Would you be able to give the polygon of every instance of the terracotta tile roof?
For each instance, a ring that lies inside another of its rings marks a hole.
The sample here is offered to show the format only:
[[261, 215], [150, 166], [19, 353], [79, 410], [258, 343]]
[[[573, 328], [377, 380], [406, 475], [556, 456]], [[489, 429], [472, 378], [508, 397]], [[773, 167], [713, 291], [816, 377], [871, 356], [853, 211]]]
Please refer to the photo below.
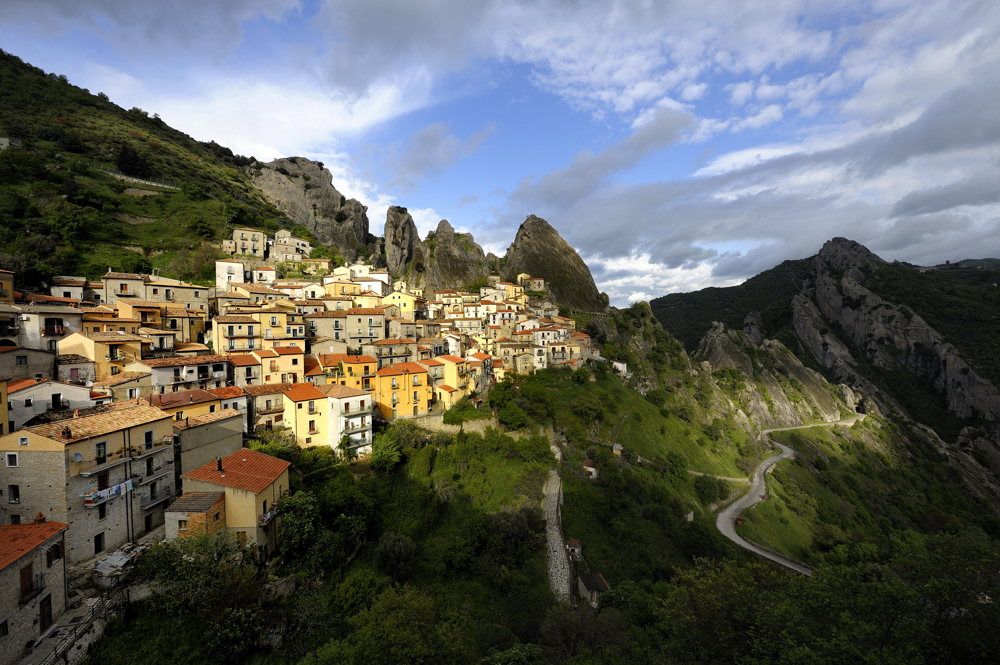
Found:
[[348, 314], [363, 315], [384, 315], [384, 307], [377, 307], [375, 308], [353, 308], [345, 310]]
[[42, 523], [32, 523], [0, 526], [0, 569], [3, 569], [15, 563], [21, 558], [68, 528], [68, 524], [47, 521]]
[[136, 335], [126, 334], [118, 332], [93, 332], [89, 333], [75, 333], [82, 335], [91, 340], [104, 343], [122, 342], [131, 341], [142, 341], [142, 338]]
[[313, 358], [304, 358], [304, 372], [305, 376], [315, 376], [323, 374], [323, 369], [317, 359]]
[[250, 293], [268, 295], [285, 295], [284, 292], [275, 290], [265, 286], [258, 284], [234, 283], [230, 283], [231, 288], [238, 288]]
[[143, 309], [162, 309], [166, 304], [153, 301], [142, 300], [135, 298], [124, 298], [119, 300], [117, 304], [126, 304], [134, 308]]
[[66, 276], [57, 276], [53, 278], [52, 283], [57, 286], [77, 286], [82, 287], [86, 285], [86, 277]]
[[287, 347], [275, 347], [270, 350], [274, 352], [279, 356], [284, 355], [299, 355], [304, 354], [304, 350], [296, 346], [291, 346]]
[[279, 394], [292, 388], [296, 384], [286, 383], [276, 383], [270, 384], [253, 385], [244, 387], [245, 392], [250, 396], [255, 397], [270, 395], [275, 394]]
[[[171, 419], [171, 415], [142, 401], [129, 400], [110, 405], [91, 415], [27, 427], [24, 430], [59, 442], [70, 443], [166, 419]], [[69, 436], [63, 436], [65, 428], [70, 429]]]
[[171, 331], [157, 329], [142, 327], [141, 326], [138, 330], [140, 334], [144, 335], [153, 336], [173, 336], [175, 332]]
[[445, 384], [441, 385], [437, 387], [449, 393], [452, 393], [457, 391], [457, 389], [451, 387]]
[[194, 417], [186, 418], [180, 421], [175, 421], [173, 425], [174, 429], [181, 430], [192, 428], [231, 418], [238, 418], [242, 419], [242, 413], [234, 409], [221, 409], [214, 412]]
[[92, 387], [111, 387], [152, 376], [149, 372], [131, 372], [126, 372], [93, 382]]
[[260, 358], [275, 358], [280, 355], [272, 350], [256, 350], [251, 353]]
[[225, 496], [225, 492], [194, 492], [184, 494], [180, 497], [165, 510], [166, 513], [198, 513], [196, 514], [206, 513], [221, 499]]
[[136, 362], [151, 368], [176, 367], [189, 365], [193, 365], [215, 363], [223, 363], [228, 361], [228, 357], [223, 355], [204, 355], [200, 356], [182, 357], [152, 359], [144, 359]]
[[203, 344], [191, 342], [191, 343], [174, 342], [174, 352], [184, 352], [209, 350], [209, 347]]
[[93, 362], [92, 360], [78, 354], [62, 354], [57, 357], [57, 363], [67, 364], [71, 364]]
[[427, 373], [426, 367], [414, 362], [408, 362], [404, 363], [398, 363], [378, 370], [377, 376], [390, 376], [417, 373]]
[[112, 272], [108, 272], [102, 277], [105, 279], [115, 279], [138, 280], [144, 280], [145, 276], [141, 274]]
[[212, 462], [183, 475], [182, 477], [257, 493], [262, 491], [275, 482], [290, 465], [289, 462], [248, 449], [241, 449], [221, 459], [223, 471], [219, 473], [216, 462]]
[[254, 356], [248, 355], [233, 355], [229, 356], [228, 360], [231, 365], [239, 367], [244, 366], [260, 366], [260, 360]]
[[434, 359], [428, 359], [419, 361], [421, 365], [428, 366], [444, 366], [444, 363]]
[[346, 355], [338, 361], [347, 364], [358, 364], [375, 363], [376, 361], [373, 357], [365, 355]]
[[348, 310], [328, 310], [317, 312], [304, 314], [302, 318], [346, 318]]
[[10, 394], [48, 381], [48, 379], [17, 379], [8, 383], [8, 394]]
[[241, 397], [244, 397], [246, 394], [242, 387], [238, 386], [229, 386], [220, 388], [210, 389], [206, 391], [222, 399], [229, 399]]
[[219, 398], [206, 390], [198, 389], [182, 391], [174, 393], [168, 393], [153, 395], [149, 396], [150, 404], [161, 409], [168, 409], [214, 401], [218, 401]]
[[409, 344], [415, 344], [418, 342], [412, 339], [406, 338], [388, 338], [374, 342], [374, 345], [386, 345]]
[[317, 389], [328, 397], [339, 399], [364, 396], [370, 396], [369, 392], [355, 388], [346, 386], [331, 384], [325, 384], [317, 387]]
[[290, 389], [282, 393], [294, 402], [324, 399], [325, 395], [321, 392], [311, 383], [296, 384]]
[[438, 361], [439, 360], [455, 363], [459, 363], [466, 362], [465, 359], [459, 357], [448, 355], [442, 355], [437, 357]]

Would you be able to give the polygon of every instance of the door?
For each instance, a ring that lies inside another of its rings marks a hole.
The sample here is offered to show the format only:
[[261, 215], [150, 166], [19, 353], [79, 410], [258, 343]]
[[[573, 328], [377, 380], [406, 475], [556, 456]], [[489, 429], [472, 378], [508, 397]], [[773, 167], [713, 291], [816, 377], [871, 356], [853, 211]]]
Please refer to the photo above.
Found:
[[45, 631], [53, 624], [51, 601], [51, 595], [48, 595], [40, 601], [39, 608], [39, 616], [41, 627], [40, 626], [41, 632]]
[[70, 373], [71, 382], [79, 382], [79, 368], [71, 368]]
[[153, 530], [153, 514], [149, 514], [144, 517], [144, 529], [147, 534]]

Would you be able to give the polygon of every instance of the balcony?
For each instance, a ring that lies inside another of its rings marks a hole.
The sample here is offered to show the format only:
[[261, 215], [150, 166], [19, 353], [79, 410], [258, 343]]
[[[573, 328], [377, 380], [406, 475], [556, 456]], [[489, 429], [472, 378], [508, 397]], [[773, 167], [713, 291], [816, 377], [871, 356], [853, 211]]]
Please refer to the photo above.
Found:
[[43, 336], [61, 335], [66, 332], [66, 328], [61, 325], [45, 325], [42, 331]]
[[267, 512], [259, 516], [258, 522], [260, 527], [266, 526], [277, 516], [278, 512], [278, 507], [274, 506]]
[[105, 356], [105, 360], [109, 362], [122, 362], [126, 361], [126, 356], [119, 354], [111, 355], [113, 354], [109, 354]]
[[172, 490], [168, 487], [157, 488], [156, 491], [141, 495], [140, 500], [140, 509], [145, 510], [168, 500], [172, 497]]
[[344, 424], [343, 431], [346, 432], [350, 432], [352, 433], [370, 430], [372, 426], [370, 423], [364, 424], [349, 423]]
[[41, 594], [45, 587], [45, 579], [44, 574], [38, 573], [33, 576], [28, 585], [24, 585], [22, 580], [22, 586], [20, 587], [19, 600], [19, 604], [24, 604]]
[[8, 325], [0, 324], [0, 336], [17, 336], [19, 328], [17, 325]]
[[195, 379], [189, 379], [179, 375], [171, 376], [171, 383], [185, 383], [193, 381]]

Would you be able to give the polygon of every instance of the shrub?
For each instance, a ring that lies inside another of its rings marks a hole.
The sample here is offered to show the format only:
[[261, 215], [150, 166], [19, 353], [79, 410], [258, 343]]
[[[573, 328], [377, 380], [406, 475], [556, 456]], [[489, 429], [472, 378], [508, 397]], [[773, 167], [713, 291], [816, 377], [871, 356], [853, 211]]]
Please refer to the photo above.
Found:
[[416, 549], [414, 541], [407, 536], [393, 532], [385, 532], [380, 539], [376, 547], [375, 554], [376, 562], [380, 569], [397, 581], [404, 580], [410, 573]]

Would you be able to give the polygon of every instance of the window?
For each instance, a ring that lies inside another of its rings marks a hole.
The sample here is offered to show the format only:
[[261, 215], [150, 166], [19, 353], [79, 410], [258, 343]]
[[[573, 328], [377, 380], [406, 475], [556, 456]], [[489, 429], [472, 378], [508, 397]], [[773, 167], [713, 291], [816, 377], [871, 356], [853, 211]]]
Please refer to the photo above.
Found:
[[20, 524], [20, 515], [16, 514], [11, 514], [10, 517], [10, 524], [12, 525], [16, 525]]
[[154, 471], [154, 461], [152, 457], [148, 457], [145, 461], [145, 471], [146, 475], [152, 475]]
[[6, 453], [6, 467], [18, 467], [18, 453]]
[[94, 552], [95, 556], [101, 553], [104, 549], [104, 532], [97, 534], [94, 538]]
[[179, 421], [183, 420], [183, 413], [182, 411], [178, 411], [175, 415], [175, 421]]
[[0, 625], [0, 637], [6, 637], [9, 633], [8, 621], [4, 620]]
[[97, 476], [97, 489], [100, 490], [107, 489], [109, 486], [109, 471], [101, 471]]
[[270, 323], [271, 326], [276, 326], [278, 325], [276, 316], [271, 316]]
[[152, 290], [153, 295], [158, 295], [158, 288], [153, 288], [153, 292]]
[[101, 464], [106, 461], [107, 451], [107, 442], [105, 441], [95, 443], [95, 455], [97, 464]]
[[29, 438], [27, 437], [19, 437], [18, 441], [20, 446], [25, 446], [29, 445]]
[[413, 401], [416, 402], [418, 401], [418, 393], [417, 391], [413, 391]]
[[199, 298], [200, 296], [200, 292], [198, 291], [194, 291], [194, 296], [195, 298]]
[[19, 485], [8, 485], [8, 499], [9, 503], [20, 503]]
[[99, 520], [106, 519], [107, 515], [107, 503], [102, 503], [98, 505], [98, 516]]
[[394, 389], [398, 387], [396, 378], [392, 378], [391, 382], [393, 390]]
[[26, 366], [27, 364], [27, 356], [16, 356], [16, 366]]
[[298, 359], [292, 359], [292, 364], [293, 366], [297, 366], [298, 364]]
[[127, 399], [134, 399], [138, 397], [138, 389], [136, 388], [130, 388], [128, 389], [127, 390]]
[[221, 519], [221, 511], [219, 511], [214, 513], [212, 517], [213, 521], [213, 523], [218, 523]]
[[188, 526], [188, 521], [186, 520], [178, 520], [178, 529], [179, 531], [183, 531], [187, 530]]

